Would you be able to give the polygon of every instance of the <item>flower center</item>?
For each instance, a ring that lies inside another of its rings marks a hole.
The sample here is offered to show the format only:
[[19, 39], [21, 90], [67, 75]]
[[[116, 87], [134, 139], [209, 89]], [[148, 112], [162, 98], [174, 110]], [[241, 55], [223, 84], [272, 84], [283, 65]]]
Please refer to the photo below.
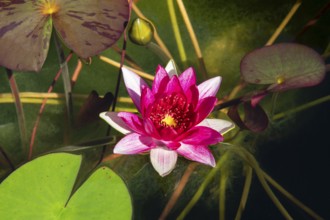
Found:
[[193, 122], [194, 114], [193, 110], [193, 106], [189, 103], [187, 103], [186, 97], [182, 94], [178, 94], [174, 93], [159, 99], [155, 103], [151, 108], [151, 111], [149, 117], [153, 122], [156, 128], [160, 129], [168, 127], [171, 127], [180, 132], [187, 130]]
[[53, 1], [49, 1], [47, 2], [41, 6], [41, 10], [42, 14], [46, 15], [50, 15], [55, 13], [58, 12], [59, 8], [59, 6]]
[[164, 126], [169, 126], [176, 127], [177, 125], [177, 123], [175, 119], [170, 115], [165, 115], [165, 117], [160, 121], [166, 125]]

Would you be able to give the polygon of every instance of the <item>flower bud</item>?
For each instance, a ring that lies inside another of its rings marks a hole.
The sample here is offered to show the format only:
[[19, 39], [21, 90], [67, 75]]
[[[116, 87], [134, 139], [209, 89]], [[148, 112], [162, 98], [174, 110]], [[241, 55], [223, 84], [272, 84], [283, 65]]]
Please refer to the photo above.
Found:
[[129, 37], [132, 42], [139, 45], [144, 46], [148, 44], [152, 39], [153, 35], [153, 28], [151, 24], [147, 21], [143, 19], [139, 18], [136, 18], [132, 23], [132, 24], [129, 31]]

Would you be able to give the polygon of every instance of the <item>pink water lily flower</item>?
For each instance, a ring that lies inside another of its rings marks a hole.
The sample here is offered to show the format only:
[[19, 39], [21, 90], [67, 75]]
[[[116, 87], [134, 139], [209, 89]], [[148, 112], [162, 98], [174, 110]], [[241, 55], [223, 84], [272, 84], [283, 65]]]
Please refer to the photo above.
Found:
[[151, 162], [156, 171], [162, 176], [169, 174], [175, 167], [178, 155], [180, 155], [190, 160], [198, 162], [215, 167], [215, 160], [208, 146], [223, 141], [222, 134], [235, 126], [231, 122], [219, 119], [205, 119], [213, 109], [217, 99], [215, 96], [220, 86], [221, 77], [214, 77], [204, 82], [197, 86], [195, 73], [193, 68], [189, 68], [178, 76], [174, 62], [170, 61], [166, 68], [158, 66], [154, 80], [151, 89], [148, 84], [136, 74], [126, 68], [122, 68], [124, 81], [128, 92], [141, 115], [127, 112], [104, 112], [99, 115], [113, 127], [126, 136], [117, 143], [114, 149], [114, 153], [119, 154], [136, 154], [150, 152], [150, 156]]

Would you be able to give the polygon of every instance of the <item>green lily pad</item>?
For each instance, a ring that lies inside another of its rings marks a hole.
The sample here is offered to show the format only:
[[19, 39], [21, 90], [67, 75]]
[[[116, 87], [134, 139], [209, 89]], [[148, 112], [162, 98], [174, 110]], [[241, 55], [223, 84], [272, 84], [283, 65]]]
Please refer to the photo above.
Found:
[[40, 157], [22, 166], [14, 172], [1, 183], [0, 188], [0, 215], [1, 219], [130, 219], [132, 215], [132, 210], [130, 196], [128, 191], [123, 181], [112, 170], [107, 167], [102, 167], [95, 171], [77, 191], [71, 197], [71, 193], [80, 167], [82, 156], [63, 153], [56, 153]]
[[246, 82], [258, 84], [271, 84], [268, 89], [274, 91], [281, 91], [289, 89], [304, 87], [313, 86], [321, 82], [325, 75], [325, 70], [326, 70], [324, 61], [318, 53], [309, 47], [303, 45], [292, 43], [282, 43], [271, 46], [269, 46], [254, 50], [244, 57], [241, 62], [241, 74]]

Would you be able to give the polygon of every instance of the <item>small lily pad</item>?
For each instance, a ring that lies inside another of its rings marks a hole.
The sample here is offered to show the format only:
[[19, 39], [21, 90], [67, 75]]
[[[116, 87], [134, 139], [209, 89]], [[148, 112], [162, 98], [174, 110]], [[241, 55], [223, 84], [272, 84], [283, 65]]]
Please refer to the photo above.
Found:
[[131, 199], [128, 191], [123, 181], [112, 170], [107, 167], [102, 167], [95, 171], [76, 192], [72, 196], [71, 194], [82, 160], [82, 156], [64, 153], [55, 153], [40, 157], [24, 165], [15, 171], [0, 184], [0, 215], [1, 219], [130, 219], [132, 215]]
[[294, 43], [279, 43], [279, 44], [268, 46], [252, 51], [243, 58], [241, 62], [241, 75], [246, 82], [258, 84], [272, 84], [267, 88], [272, 91], [282, 91], [295, 88], [313, 86], [321, 82], [324, 78], [326, 69], [324, 61], [318, 53], [312, 49], [306, 46]]

